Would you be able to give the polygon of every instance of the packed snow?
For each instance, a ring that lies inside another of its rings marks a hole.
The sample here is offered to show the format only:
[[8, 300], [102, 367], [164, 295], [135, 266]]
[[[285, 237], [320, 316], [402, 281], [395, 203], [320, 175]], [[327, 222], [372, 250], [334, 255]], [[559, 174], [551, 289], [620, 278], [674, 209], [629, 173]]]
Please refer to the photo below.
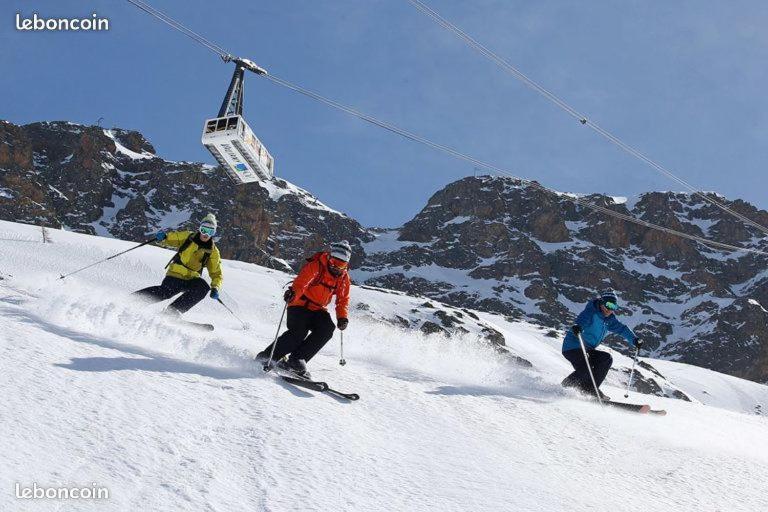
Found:
[[145, 151], [141, 153], [136, 152], [129, 149], [119, 142], [113, 130], [106, 129], [102, 131], [105, 135], [112, 139], [116, 147], [116, 151], [132, 159], [136, 160], [140, 160], [156, 158], [156, 155], [150, 153]]
[[257, 183], [268, 192], [271, 200], [278, 202], [284, 195], [295, 196], [299, 202], [308, 208], [321, 211], [340, 216], [347, 216], [344, 214], [331, 208], [320, 201], [307, 191], [284, 180], [275, 180], [261, 181]]
[[[597, 511], [756, 511], [768, 509], [768, 451], [767, 386], [668, 361], [650, 361], [695, 400], [689, 402], [630, 393], [630, 401], [668, 410], [667, 417], [644, 416], [601, 407], [560, 388], [559, 382], [570, 369], [559, 353], [559, 342], [529, 323], [510, 323], [495, 314], [476, 314], [504, 334], [509, 347], [533, 363], [531, 370], [512, 364], [472, 336], [445, 338], [399, 329], [364, 312], [363, 303], [381, 315], [412, 312], [416, 298], [353, 286], [350, 325], [344, 337], [347, 366], [338, 366], [338, 335], [310, 364], [315, 376], [342, 390], [359, 392], [362, 400], [352, 403], [291, 386], [264, 374], [251, 358], [273, 338], [282, 309], [281, 292], [291, 275], [241, 262], [224, 261], [224, 299], [249, 326], [249, 330], [209, 298], [188, 313], [189, 320], [214, 322], [215, 332], [202, 333], [167, 323], [157, 314], [164, 306], [136, 304], [128, 292], [160, 282], [170, 251], [146, 246], [62, 280], [58, 276], [129, 248], [134, 243], [49, 229], [53, 243], [41, 244], [40, 227], [0, 222], [0, 316], [2, 320], [0, 386], [4, 394], [0, 406], [0, 510], [199, 511]], [[104, 486], [110, 498], [98, 501], [22, 500], [15, 497], [15, 485], [32, 486]], [[624, 393], [614, 375], [604, 391], [618, 400]]]

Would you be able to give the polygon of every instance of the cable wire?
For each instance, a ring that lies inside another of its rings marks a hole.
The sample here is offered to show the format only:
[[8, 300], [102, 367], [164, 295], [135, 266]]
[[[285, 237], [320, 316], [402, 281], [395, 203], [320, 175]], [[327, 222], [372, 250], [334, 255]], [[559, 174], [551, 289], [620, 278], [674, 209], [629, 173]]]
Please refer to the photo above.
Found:
[[151, 15], [199, 43], [218, 55], [224, 60], [231, 55], [219, 46], [213, 43], [175, 20], [169, 16], [140, 0], [126, 0], [130, 3], [147, 13]]
[[[415, 142], [499, 174], [507, 176], [545, 192], [551, 192], [547, 188], [535, 181], [524, 179], [505, 169], [466, 154], [445, 145], [436, 142], [387, 122], [383, 121], [343, 104], [271, 74], [259, 74], [274, 83], [365, 121]], [[712, 248], [735, 252], [744, 252], [768, 255], [768, 251], [753, 248], [737, 246], [712, 240], [662, 226], [592, 203], [578, 196], [564, 195], [567, 199], [586, 208], [641, 226], [690, 240]], [[226, 61], [233, 56], [226, 50], [189, 29], [177, 21], [155, 9], [140, 0], [126, 0], [130, 3], [155, 17], [216, 53]], [[535, 90], [545, 90], [520, 73]], [[579, 118], [579, 114], [563, 103], [574, 116]], [[547, 92], [553, 99], [557, 97]]]
[[[529, 186], [547, 192], [551, 191], [537, 182], [522, 178], [505, 169], [466, 154], [445, 145], [437, 143], [417, 134], [408, 131], [390, 123], [383, 121], [307, 89], [274, 75], [265, 75], [264, 78], [334, 108], [408, 139], [497, 173], [510, 177], [525, 183]], [[648, 228], [653, 229], [701, 243], [708, 246], [736, 252], [748, 252], [768, 255], [768, 252], [759, 249], [740, 247], [725, 243], [715, 241], [662, 226], [589, 202], [582, 198], [565, 195], [566, 198], [586, 208], [629, 222]]]
[[540, 94], [561, 109], [579, 121], [583, 125], [587, 126], [613, 144], [684, 187], [690, 192], [729, 214], [768, 235], [768, 228], [745, 216], [733, 210], [716, 199], [705, 194], [689, 183], [676, 175], [671, 171], [589, 119], [586, 115], [581, 113], [557, 96], [526, 75], [506, 60], [485, 46], [420, 0], [406, 0], [417, 9], [429, 17], [444, 28], [452, 32], [474, 49], [510, 73], [526, 85]]

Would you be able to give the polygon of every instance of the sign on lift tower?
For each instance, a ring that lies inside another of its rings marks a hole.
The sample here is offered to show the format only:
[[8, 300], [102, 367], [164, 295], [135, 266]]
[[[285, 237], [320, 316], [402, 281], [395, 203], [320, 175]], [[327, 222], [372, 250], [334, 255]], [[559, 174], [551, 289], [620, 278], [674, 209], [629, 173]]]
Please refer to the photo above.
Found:
[[239, 184], [260, 181], [270, 181], [274, 176], [274, 159], [265, 147], [253, 132], [242, 116], [243, 100], [244, 74], [246, 69], [263, 76], [268, 72], [248, 59], [233, 58], [229, 56], [224, 60], [234, 62], [236, 67], [226, 95], [216, 118], [206, 120], [201, 141], [234, 182]]

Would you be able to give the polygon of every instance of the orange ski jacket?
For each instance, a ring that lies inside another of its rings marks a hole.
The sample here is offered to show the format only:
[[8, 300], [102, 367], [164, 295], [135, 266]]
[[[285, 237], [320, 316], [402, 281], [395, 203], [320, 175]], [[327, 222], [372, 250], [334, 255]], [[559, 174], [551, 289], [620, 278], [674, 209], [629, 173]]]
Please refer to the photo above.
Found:
[[290, 302], [288, 306], [301, 306], [313, 311], [326, 309], [335, 294], [336, 318], [348, 318], [349, 291], [350, 287], [350, 279], [346, 270], [338, 277], [333, 276], [328, 269], [329, 252], [318, 252], [307, 260], [292, 284], [292, 288], [295, 293], [294, 299]]

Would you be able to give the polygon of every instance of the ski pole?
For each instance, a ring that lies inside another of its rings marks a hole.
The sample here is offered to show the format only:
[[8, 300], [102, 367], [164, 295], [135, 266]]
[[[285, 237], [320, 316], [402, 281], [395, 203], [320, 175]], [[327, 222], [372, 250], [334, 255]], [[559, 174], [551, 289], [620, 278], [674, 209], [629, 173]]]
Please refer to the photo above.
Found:
[[344, 357], [343, 346], [344, 348], [344, 336], [343, 331], [340, 331], [340, 357], [339, 364], [343, 366], [346, 365], [346, 361]]
[[284, 317], [288, 306], [288, 302], [286, 302], [281, 315], [280, 320], [278, 324], [276, 335], [271, 348], [270, 355], [268, 362], [263, 365], [263, 370], [268, 373], [272, 368], [272, 362], [279, 334]]
[[64, 275], [60, 275], [60, 279], [63, 279], [72, 275], [80, 272], [115, 258], [124, 254], [149, 244], [157, 240], [154, 237], [153, 238], [131, 248], [94, 263], [82, 268]]
[[248, 323], [244, 321], [229, 307], [219, 298], [215, 299], [233, 316], [239, 321], [240, 321], [242, 325], [244, 330], [249, 330], [250, 327]]
[[628, 398], [629, 394], [628, 394], [632, 383], [638, 356], [639, 352], [639, 348], [636, 348], [635, 353], [633, 360], [633, 363], [626, 391], [624, 395], [625, 398]]
[[578, 337], [587, 368], [589, 374], [598, 400], [601, 406], [603, 406], [603, 402], [597, 385], [590, 365], [588, 356], [583, 339], [580, 332], [577, 336]]

